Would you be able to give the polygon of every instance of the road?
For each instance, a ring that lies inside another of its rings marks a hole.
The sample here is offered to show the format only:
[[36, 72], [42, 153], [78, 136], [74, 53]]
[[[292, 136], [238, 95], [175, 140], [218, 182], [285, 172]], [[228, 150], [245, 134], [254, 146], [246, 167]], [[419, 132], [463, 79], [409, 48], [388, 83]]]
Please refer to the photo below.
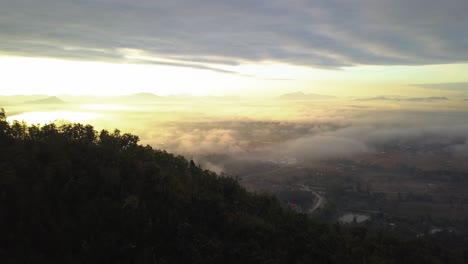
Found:
[[322, 206], [324, 199], [323, 197], [316, 192], [315, 191], [311, 191], [311, 193], [315, 195], [317, 199], [317, 200], [314, 206], [310, 209], [309, 208], [309, 213], [313, 213], [316, 210]]
[[303, 185], [302, 187], [304, 191], [307, 191], [312, 193], [316, 198], [316, 200], [314, 206], [308, 210], [308, 213], [312, 214], [313, 213], [319, 208], [323, 206], [324, 200], [323, 196], [322, 196], [315, 191], [310, 189], [310, 187], [309, 186], [305, 186]]

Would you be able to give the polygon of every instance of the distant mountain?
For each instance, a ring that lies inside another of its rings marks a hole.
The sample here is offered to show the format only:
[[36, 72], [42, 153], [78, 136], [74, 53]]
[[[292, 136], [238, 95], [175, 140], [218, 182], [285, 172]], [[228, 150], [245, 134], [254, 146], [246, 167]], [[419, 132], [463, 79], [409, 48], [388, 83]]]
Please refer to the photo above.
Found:
[[28, 104], [65, 104], [66, 102], [55, 96], [51, 96], [46, 98], [33, 100], [26, 101], [23, 103]]
[[439, 101], [443, 101], [450, 100], [446, 97], [427, 97], [423, 98], [411, 98], [405, 99], [405, 101], [420, 102], [426, 102]]
[[116, 100], [117, 101], [121, 101], [118, 103], [127, 103], [138, 104], [142, 103], [146, 104], [151, 103], [162, 98], [164, 98], [160, 96], [155, 94], [149, 93], [137, 93], [133, 94], [114, 97], [108, 97], [107, 100], [112, 101]]
[[358, 101], [372, 101], [379, 100], [377, 101], [388, 100], [400, 100], [396, 98], [390, 98], [383, 96], [377, 96], [379, 97], [365, 98], [355, 99]]
[[417, 97], [409, 98], [393, 97], [380, 96], [376, 97], [368, 98], [355, 99], [358, 101], [398, 101], [417, 102], [428, 102], [441, 101], [445, 101], [450, 100], [446, 97]]
[[144, 99], [151, 98], [160, 98], [160, 96], [152, 93], [134, 93], [136, 94], [132, 94], [124, 97], [139, 98], [146, 98]]
[[48, 96], [46, 95], [10, 95], [8, 96], [0, 95], [0, 101], [2, 105], [10, 105], [21, 104], [25, 102], [25, 101], [29, 101], [41, 99], [42, 99]]
[[328, 95], [316, 94], [311, 94], [313, 93], [306, 94], [300, 91], [299, 92], [289, 93], [279, 96], [279, 99], [286, 100], [318, 100], [331, 99], [336, 98], [336, 97]]

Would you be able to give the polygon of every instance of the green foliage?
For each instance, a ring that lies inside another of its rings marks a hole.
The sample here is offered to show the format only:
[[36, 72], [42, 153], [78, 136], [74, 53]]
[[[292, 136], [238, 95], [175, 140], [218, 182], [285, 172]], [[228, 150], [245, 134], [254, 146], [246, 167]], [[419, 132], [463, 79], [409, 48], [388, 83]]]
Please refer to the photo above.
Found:
[[463, 263], [468, 253], [462, 250], [455, 254], [428, 241], [404, 241], [381, 234], [374, 234], [363, 228], [351, 229], [317, 223], [305, 216], [282, 208], [276, 198], [270, 195], [249, 193], [239, 185], [238, 179], [217, 175], [211, 171], [203, 170], [192, 161], [146, 146], [138, 145], [138, 136], [119, 132], [96, 131], [90, 125], [72, 124], [36, 126], [17, 122], [9, 125], [2, 110], [0, 118], [3, 125], [0, 146], [0, 257], [3, 263]]
[[7, 130], [9, 127], [8, 123], [7, 123], [5, 110], [2, 108], [0, 108], [0, 140], [5, 138], [6, 134], [8, 133]]

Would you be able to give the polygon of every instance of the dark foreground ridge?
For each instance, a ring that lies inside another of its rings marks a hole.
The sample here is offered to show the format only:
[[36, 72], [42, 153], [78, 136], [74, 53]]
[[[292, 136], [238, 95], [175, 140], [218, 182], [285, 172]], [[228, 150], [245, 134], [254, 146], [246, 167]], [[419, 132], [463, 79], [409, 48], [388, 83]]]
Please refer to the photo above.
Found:
[[409, 241], [362, 228], [348, 228], [338, 225], [320, 224], [304, 215], [283, 208], [272, 195], [248, 193], [234, 178], [221, 176], [201, 168], [185, 158], [138, 144], [138, 136], [118, 132], [95, 131], [92, 126], [76, 124], [33, 126], [18, 123], [8, 124], [3, 110], [0, 114], [0, 263], [262, 263], [466, 263], [468, 251], [425, 238]]

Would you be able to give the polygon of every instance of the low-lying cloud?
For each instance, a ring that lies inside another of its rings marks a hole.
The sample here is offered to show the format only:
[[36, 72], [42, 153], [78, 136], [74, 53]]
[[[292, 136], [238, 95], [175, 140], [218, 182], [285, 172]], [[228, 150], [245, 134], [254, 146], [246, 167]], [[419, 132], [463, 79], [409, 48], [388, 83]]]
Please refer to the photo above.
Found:
[[277, 153], [281, 150], [285, 151], [295, 158], [304, 160], [349, 157], [356, 154], [368, 153], [372, 151], [366, 144], [357, 140], [350, 138], [327, 136], [308, 136], [286, 142], [280, 145], [280, 149], [276, 149]]
[[[253, 100], [240, 104], [218, 98], [214, 101], [203, 99], [199, 102], [191, 99], [186, 102], [179, 98], [173, 99], [159, 98], [157, 104], [133, 105], [115, 110], [101, 111], [98, 119], [91, 121], [97, 128], [118, 129], [139, 135], [143, 143], [194, 159], [205, 167], [218, 172], [226, 169], [225, 160], [259, 161], [263, 162], [284, 160], [290, 158], [299, 161], [321, 160], [351, 157], [388, 151], [402, 151], [425, 155], [439, 154], [460, 156], [468, 154], [468, 128], [466, 103], [462, 101], [409, 102], [405, 101], [395, 106], [393, 102], [389, 104], [377, 104], [373, 102], [346, 100], [339, 99], [325, 102], [284, 102], [280, 100], [257, 101]], [[71, 99], [69, 104], [56, 106], [72, 113], [74, 105]], [[22, 104], [7, 110], [7, 114], [11, 111], [15, 112], [30, 105]], [[169, 111], [166, 105], [174, 111]]]
[[[374, 154], [386, 151], [404, 151], [420, 155], [432, 155], [437, 153], [447, 155], [468, 155], [468, 124], [465, 120], [466, 112], [441, 112], [411, 111], [407, 110], [395, 111], [356, 110], [353, 114], [348, 113], [348, 119], [344, 123], [341, 116], [334, 117], [330, 112], [330, 118], [326, 121], [322, 119], [318, 121], [313, 120], [292, 122], [288, 121], [281, 122], [237, 120], [217, 122], [177, 124], [170, 136], [164, 138], [164, 143], [162, 147], [174, 152], [184, 154], [194, 158], [205, 167], [220, 171], [224, 169], [223, 163], [212, 156], [223, 156], [222, 160], [232, 159], [236, 160], [279, 161], [288, 157], [298, 161], [315, 161], [331, 159], [354, 157], [363, 154]], [[197, 129], [186, 129], [195, 125]]]

